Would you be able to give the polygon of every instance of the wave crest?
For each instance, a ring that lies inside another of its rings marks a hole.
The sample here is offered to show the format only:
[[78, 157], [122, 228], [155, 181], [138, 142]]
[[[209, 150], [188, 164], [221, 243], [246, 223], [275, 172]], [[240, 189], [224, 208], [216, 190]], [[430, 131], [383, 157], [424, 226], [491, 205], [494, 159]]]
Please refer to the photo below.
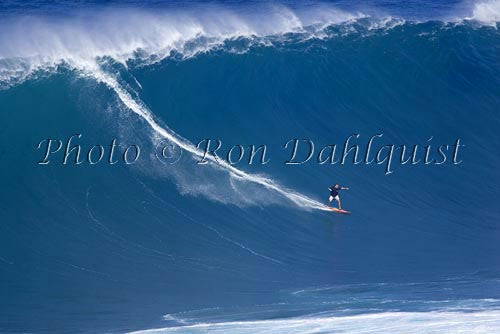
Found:
[[189, 57], [221, 46], [225, 41], [240, 38], [260, 38], [291, 33], [303, 33], [312, 34], [330, 25], [343, 23], [365, 17], [363, 13], [350, 13], [331, 8], [318, 7], [304, 11], [294, 11], [284, 6], [274, 6], [257, 11], [236, 13], [228, 9], [210, 7], [194, 10], [173, 10], [155, 13], [144, 10], [105, 10], [98, 13], [89, 13], [76, 15], [65, 18], [41, 17], [14, 17], [4, 20], [0, 25], [0, 82], [5, 85], [19, 82], [39, 70], [51, 70], [62, 64], [66, 64], [75, 69], [91, 69], [96, 60], [107, 57], [125, 65], [132, 59], [138, 59], [147, 64], [161, 61], [174, 53]]
[[496, 23], [500, 21], [500, 0], [492, 0], [494, 1], [489, 1], [475, 4], [473, 11], [472, 19], [476, 20], [489, 25], [496, 27]]

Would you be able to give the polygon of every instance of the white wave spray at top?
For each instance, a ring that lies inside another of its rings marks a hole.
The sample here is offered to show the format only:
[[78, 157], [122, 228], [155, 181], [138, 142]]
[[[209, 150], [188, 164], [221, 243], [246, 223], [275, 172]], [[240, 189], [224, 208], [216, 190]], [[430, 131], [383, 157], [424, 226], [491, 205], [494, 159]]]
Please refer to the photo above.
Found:
[[[350, 11], [342, 10], [326, 4], [318, 4], [292, 9], [282, 5], [260, 5], [255, 8], [240, 8], [236, 10], [222, 6], [196, 5], [191, 8], [159, 10], [155, 11], [137, 8], [104, 8], [70, 13], [63, 17], [55, 16], [2, 16], [0, 22], [0, 88], [14, 85], [28, 78], [38, 71], [56, 69], [61, 65], [67, 65], [73, 68], [81, 69], [100, 58], [109, 58], [126, 66], [129, 60], [137, 60], [143, 64], [155, 63], [176, 53], [189, 57], [221, 46], [226, 41], [241, 38], [253, 39], [266, 44], [266, 37], [284, 36], [288, 33], [302, 33], [306, 39], [312, 37], [325, 37], [324, 30], [327, 26], [353, 23], [365, 18], [371, 19], [370, 27], [377, 28], [391, 27], [396, 22], [405, 22], [403, 18], [396, 18], [383, 14], [370, 14], [357, 10]], [[476, 3], [469, 10], [470, 14], [457, 20], [473, 20], [494, 26], [500, 19], [500, 0], [490, 0]]]
[[365, 16], [361, 12], [350, 13], [330, 7], [318, 6], [304, 10], [292, 10], [286, 7], [276, 5], [258, 9], [233, 11], [223, 7], [205, 6], [177, 10], [173, 9], [154, 11], [136, 8], [104, 9], [97, 12], [80, 12], [66, 17], [20, 16], [3, 18], [0, 22], [0, 82], [3, 86], [15, 84], [24, 80], [37, 71], [51, 69], [63, 64], [78, 69], [85, 68], [97, 59], [110, 58], [126, 66], [129, 60], [138, 60], [144, 64], [155, 63], [176, 53], [189, 57], [212, 49], [221, 45], [226, 41], [239, 38], [263, 38], [267, 36], [277, 36], [292, 32], [305, 32], [305, 28], [314, 26], [319, 30], [326, 26], [355, 20]]
[[496, 26], [496, 22], [500, 22], [500, 0], [490, 0], [492, 1], [480, 2], [474, 5], [472, 17], [470, 19], [476, 20], [492, 26]]
[[[364, 18], [370, 18], [374, 28], [394, 24], [391, 15], [368, 13], [357, 10], [348, 11], [339, 9], [327, 4], [317, 3], [313, 5], [292, 9], [282, 5], [260, 5], [253, 8], [229, 8], [213, 5], [193, 5], [192, 8], [151, 10], [139, 8], [105, 8], [69, 13], [63, 17], [59, 16], [24, 16], [20, 15], [2, 16], [0, 20], [0, 88], [16, 84], [24, 80], [40, 70], [54, 69], [63, 64], [76, 68], [81, 68], [100, 58], [108, 57], [127, 66], [127, 62], [132, 59], [137, 59], [146, 64], [160, 61], [175, 52], [187, 57], [209, 50], [221, 45], [226, 41], [243, 37], [261, 39], [270, 36], [282, 36], [288, 33], [303, 33], [308, 37], [324, 37], [323, 29], [331, 25], [348, 24]], [[469, 15], [456, 20], [473, 20], [494, 26], [500, 19], [500, 0], [489, 0], [475, 3], [468, 11]], [[404, 22], [404, 18], [396, 18], [394, 22]]]

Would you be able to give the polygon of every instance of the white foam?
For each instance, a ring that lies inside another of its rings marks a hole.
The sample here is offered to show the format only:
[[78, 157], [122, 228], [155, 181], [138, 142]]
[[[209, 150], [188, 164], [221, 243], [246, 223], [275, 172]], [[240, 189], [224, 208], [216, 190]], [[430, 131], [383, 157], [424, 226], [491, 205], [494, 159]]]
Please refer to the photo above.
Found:
[[57, 68], [62, 63], [74, 68], [83, 68], [100, 58], [108, 57], [125, 65], [129, 59], [140, 59], [146, 63], [156, 62], [170, 56], [174, 51], [188, 57], [218, 47], [225, 41], [242, 37], [248, 38], [280, 35], [291, 32], [304, 32], [304, 27], [316, 24], [324, 26], [348, 21], [363, 17], [363, 13], [348, 13], [331, 7], [317, 6], [312, 9], [294, 11], [286, 7], [275, 5], [248, 11], [243, 10], [236, 12], [226, 8], [209, 6], [178, 10], [172, 9], [155, 11], [140, 9], [103, 9], [97, 12], [75, 14], [62, 18], [36, 16], [3, 18], [0, 24], [0, 82], [14, 84], [25, 79], [37, 71]]
[[479, 2], [474, 5], [472, 17], [470, 18], [492, 26], [496, 26], [496, 22], [500, 22], [500, 0], [491, 0], [493, 1]]
[[[125, 65], [131, 59], [140, 59], [146, 63], [156, 62], [168, 57], [175, 51], [187, 57], [218, 47], [228, 40], [244, 37], [249, 39], [281, 35], [292, 32], [306, 33], [306, 38], [323, 36], [322, 29], [331, 25], [348, 23], [371, 16], [360, 11], [347, 12], [326, 4], [316, 4], [293, 9], [280, 5], [260, 5], [255, 8], [246, 8], [242, 6], [237, 11], [223, 6], [193, 6], [193, 8], [159, 10], [155, 11], [137, 8], [110, 8], [70, 14], [64, 17], [23, 16], [3, 17], [0, 23], [0, 83], [4, 87], [24, 80], [40, 70], [52, 70], [63, 64], [76, 68], [81, 68], [99, 58], [108, 57]], [[494, 26], [500, 19], [500, 0], [491, 0], [474, 4], [470, 16], [466, 18]], [[378, 13], [373, 19], [373, 28], [391, 28], [406, 21], [402, 18], [392, 17]]]
[[270, 334], [279, 333], [295, 334], [330, 333], [363, 334], [385, 334], [389, 333], [406, 334], [441, 334], [445, 333], [462, 334], [488, 334], [500, 332], [500, 311], [496, 310], [464, 313], [460, 312], [391, 312], [377, 313], [338, 317], [310, 318], [299, 318], [257, 321], [248, 321], [213, 323], [205, 323], [188, 326], [145, 330], [132, 333], [137, 334], [168, 333], [211, 333], [215, 334], [220, 333], [245, 334], [264, 333]]

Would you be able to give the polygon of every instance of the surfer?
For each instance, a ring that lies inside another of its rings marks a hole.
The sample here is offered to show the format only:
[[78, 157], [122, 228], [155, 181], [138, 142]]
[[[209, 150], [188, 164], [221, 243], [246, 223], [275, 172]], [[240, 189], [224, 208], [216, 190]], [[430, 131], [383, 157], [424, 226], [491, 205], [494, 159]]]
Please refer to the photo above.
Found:
[[341, 210], [341, 202], [338, 193], [341, 190], [348, 190], [349, 188], [338, 186], [340, 185], [336, 184], [328, 188], [330, 190], [330, 194], [328, 202], [328, 207], [330, 207], [332, 201], [335, 199], [338, 204], [338, 209]]

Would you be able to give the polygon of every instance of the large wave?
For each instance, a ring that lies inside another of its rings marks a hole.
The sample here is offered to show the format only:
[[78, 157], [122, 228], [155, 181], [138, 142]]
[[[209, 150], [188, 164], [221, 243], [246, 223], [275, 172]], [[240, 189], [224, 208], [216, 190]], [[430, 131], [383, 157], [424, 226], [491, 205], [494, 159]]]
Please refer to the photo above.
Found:
[[[493, 154], [498, 122], [498, 1], [474, 2], [457, 18], [430, 21], [367, 8], [348, 10], [322, 3], [305, 6], [261, 5], [251, 6], [200, 5], [182, 9], [105, 8], [69, 11], [63, 15], [0, 16], [0, 96], [2, 108], [2, 167], [0, 270], [7, 283], [0, 288], [6, 297], [0, 322], [9, 331], [111, 331], [173, 326], [157, 332], [313, 332], [342, 330], [354, 333], [383, 332], [492, 332], [498, 328], [498, 280], [484, 286], [485, 277], [499, 277], [494, 270], [498, 261], [497, 156]], [[202, 153], [194, 144], [198, 135], [215, 132], [231, 140], [254, 140], [281, 144], [292, 135], [308, 136], [319, 142], [334, 140], [359, 130], [364, 136], [382, 130], [389, 140], [397, 141], [463, 137], [466, 144], [464, 163], [457, 166], [411, 166], [387, 177], [370, 166], [306, 165], [302, 170], [267, 164], [265, 176], [257, 166], [236, 167], [211, 158], [207, 166], [196, 165]], [[33, 168], [39, 152], [33, 147], [41, 138], [70, 135], [79, 130], [92, 143], [122, 135], [122, 142], [156, 144], [165, 140], [182, 148], [185, 152], [178, 164], [165, 168], [161, 163], [103, 166], [62, 166], [55, 164]], [[327, 215], [309, 189], [317, 189], [327, 195], [325, 183], [332, 179], [353, 187], [344, 199], [353, 216]], [[478, 270], [478, 275], [452, 286], [435, 280], [419, 289], [391, 283], [358, 286], [352, 282], [413, 282]], [[386, 294], [378, 286], [392, 285], [396, 289]], [[460, 308], [470, 300], [479, 307]], [[282, 210], [283, 205], [309, 210]], [[197, 195], [211, 200], [198, 202]]]
[[[185, 59], [221, 46], [228, 40], [246, 38], [256, 43], [266, 43], [266, 37], [281, 35], [290, 32], [304, 33], [308, 36], [331, 24], [349, 21], [359, 18], [362, 14], [352, 14], [329, 8], [303, 12], [299, 15], [284, 7], [269, 7], [262, 21], [257, 13], [239, 15], [220, 8], [207, 8], [202, 11], [176, 11], [157, 14], [123, 10], [116, 12], [107, 11], [94, 15], [56, 20], [46, 20], [42, 18], [15, 18], [3, 23], [9, 26], [0, 36], [0, 82], [6, 87], [19, 83], [42, 72], [53, 71], [61, 67], [68, 67], [77, 74], [92, 78], [108, 86], [125, 106], [145, 120], [155, 132], [153, 139], [159, 136], [169, 140], [191, 154], [201, 157], [204, 153], [166, 126], [161, 125], [145, 105], [119, 84], [115, 73], [106, 72], [101, 66], [103, 59], [110, 59], [127, 67], [132, 60], [143, 66], [158, 62], [174, 54], [180, 54]], [[323, 204], [295, 191], [285, 188], [269, 178], [244, 172], [223, 161], [217, 161], [209, 157], [212, 167], [226, 169], [232, 179], [230, 189], [238, 182], [249, 182], [259, 184], [290, 200], [301, 208], [324, 209]], [[187, 180], [177, 172], [175, 176], [181, 188], [185, 189]], [[215, 191], [203, 191], [212, 199], [221, 200]], [[233, 198], [232, 202], [241, 203], [242, 196], [224, 196], [225, 199]], [[255, 203], [246, 196], [244, 204]], [[276, 203], [267, 198], [263, 203]], [[308, 26], [314, 26], [314, 30], [306, 31]], [[124, 28], [120, 23], [124, 21], [128, 22]], [[263, 198], [261, 194], [253, 199]]]
[[[144, 11], [122, 9], [117, 11], [104, 10], [99, 13], [79, 13], [66, 18], [12, 17], [3, 21], [0, 36], [0, 83], [4, 88], [17, 84], [38, 74], [44, 74], [62, 67], [71, 69], [75, 74], [92, 78], [112, 89], [122, 104], [145, 120], [153, 130], [152, 141], [160, 137], [169, 140], [194, 156], [202, 156], [202, 152], [181, 136], [161, 123], [140, 99], [137, 93], [119, 83], [119, 73], [113, 72], [112, 67], [102, 65], [110, 60], [125, 66], [147, 66], [177, 55], [186, 58], [226, 46], [227, 41], [243, 39], [247, 41], [244, 48], [224, 48], [230, 52], [243, 52], [253, 45], [271, 45], [293, 39], [329, 38], [327, 29], [333, 25], [340, 25], [343, 33], [348, 34], [360, 28], [365, 31], [389, 29], [404, 23], [404, 19], [387, 16], [371, 16], [359, 11], [351, 12], [343, 11], [323, 3], [313, 7], [293, 10], [283, 6], [269, 6], [248, 11], [235, 12], [228, 9], [209, 7], [178, 11], [173, 10], [156, 13]], [[280, 185], [271, 178], [247, 173], [224, 162], [211, 160], [211, 167], [226, 170], [231, 180], [229, 188], [236, 190], [235, 182], [248, 182], [260, 185], [291, 201], [301, 208], [318, 209], [325, 208], [320, 202]], [[498, 20], [498, 2], [489, 2], [474, 5], [472, 19], [489, 24]], [[273, 203], [277, 201], [258, 195], [252, 199], [245, 196], [245, 204], [264, 203]], [[187, 189], [189, 180], [178, 172], [173, 174], [180, 188]], [[223, 201], [242, 202], [237, 190], [234, 195], [224, 197]], [[223, 198], [212, 191], [203, 191], [214, 200]]]

